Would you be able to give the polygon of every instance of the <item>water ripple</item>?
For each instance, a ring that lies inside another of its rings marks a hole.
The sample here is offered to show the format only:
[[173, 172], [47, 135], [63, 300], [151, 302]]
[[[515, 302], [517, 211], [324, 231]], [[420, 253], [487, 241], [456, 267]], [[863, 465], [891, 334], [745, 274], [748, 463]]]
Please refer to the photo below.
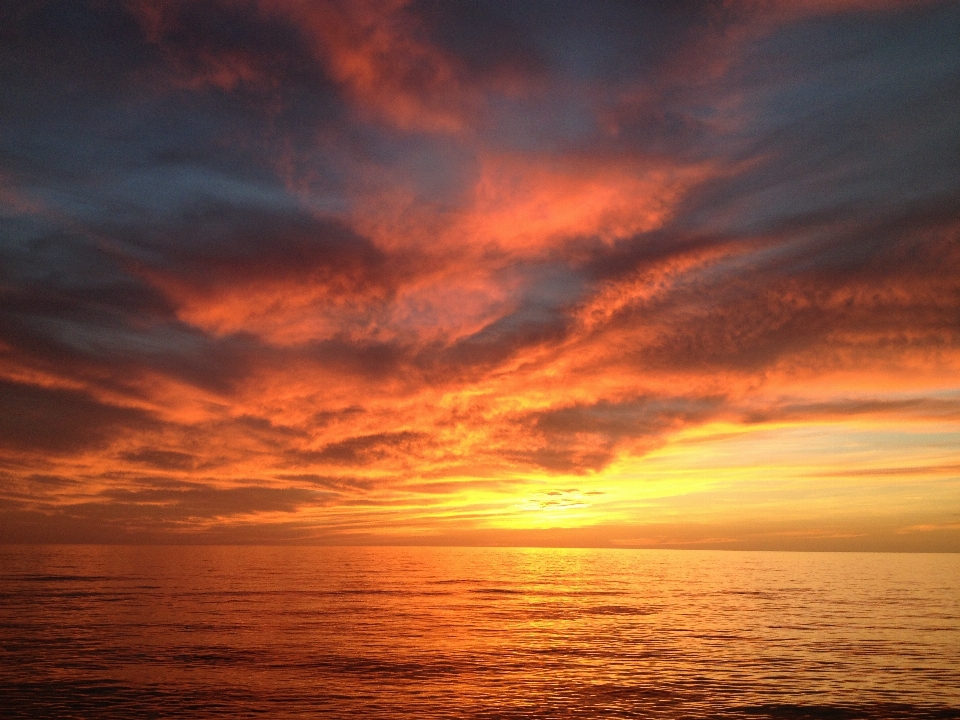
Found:
[[407, 548], [131, 548], [87, 547], [0, 547], [0, 718], [253, 718], [336, 717], [353, 718], [787, 718], [791, 719], [960, 718], [960, 556]]

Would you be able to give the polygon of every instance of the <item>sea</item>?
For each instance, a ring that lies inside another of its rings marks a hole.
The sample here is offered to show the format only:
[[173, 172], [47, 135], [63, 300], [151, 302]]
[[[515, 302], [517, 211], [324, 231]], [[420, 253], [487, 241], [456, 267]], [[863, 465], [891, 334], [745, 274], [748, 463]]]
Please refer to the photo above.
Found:
[[960, 718], [960, 554], [797, 553], [671, 550], [417, 547], [7, 546], [0, 547], [0, 718], [792, 718]]

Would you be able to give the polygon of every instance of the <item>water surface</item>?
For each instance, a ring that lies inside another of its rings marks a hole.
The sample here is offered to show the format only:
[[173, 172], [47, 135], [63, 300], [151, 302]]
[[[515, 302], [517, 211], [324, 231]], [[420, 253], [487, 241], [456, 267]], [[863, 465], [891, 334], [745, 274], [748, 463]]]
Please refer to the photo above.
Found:
[[138, 717], [627, 718], [960, 718], [960, 555], [780, 553], [566, 549], [0, 546], [0, 717]]

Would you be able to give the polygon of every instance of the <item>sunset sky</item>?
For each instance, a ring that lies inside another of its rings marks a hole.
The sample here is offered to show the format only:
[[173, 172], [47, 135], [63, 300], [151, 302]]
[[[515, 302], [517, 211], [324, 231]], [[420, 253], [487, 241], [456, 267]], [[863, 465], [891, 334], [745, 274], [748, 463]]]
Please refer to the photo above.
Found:
[[406, 0], [7, 0], [0, 13], [0, 541], [509, 544], [729, 548], [960, 550], [960, 3], [899, 0], [564, 1]]

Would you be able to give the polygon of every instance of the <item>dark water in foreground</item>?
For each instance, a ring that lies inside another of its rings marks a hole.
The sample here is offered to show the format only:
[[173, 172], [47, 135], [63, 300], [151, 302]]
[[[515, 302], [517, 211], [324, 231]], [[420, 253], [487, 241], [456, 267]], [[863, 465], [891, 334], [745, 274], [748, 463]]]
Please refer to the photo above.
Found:
[[673, 551], [516, 549], [0, 546], [0, 717], [132, 717], [635, 718], [960, 718], [960, 555], [756, 553]]

